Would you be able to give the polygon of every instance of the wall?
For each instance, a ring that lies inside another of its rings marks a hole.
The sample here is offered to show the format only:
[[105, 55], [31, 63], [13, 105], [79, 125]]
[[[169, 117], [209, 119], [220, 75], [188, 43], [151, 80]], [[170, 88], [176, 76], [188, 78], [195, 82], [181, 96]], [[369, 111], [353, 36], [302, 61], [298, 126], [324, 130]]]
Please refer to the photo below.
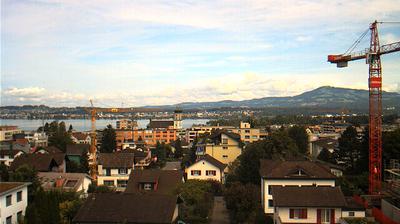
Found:
[[[365, 211], [342, 211], [342, 217], [345, 218], [352, 218], [352, 217], [356, 218], [360, 218], [365, 217]], [[354, 216], [350, 216], [349, 213], [350, 212], [354, 212]]]
[[385, 215], [389, 218], [393, 220], [400, 220], [400, 208], [393, 205], [388, 201], [384, 199], [382, 199], [381, 205], [381, 209], [384, 215]]
[[[17, 223], [17, 213], [22, 210], [22, 215], [25, 215], [25, 210], [27, 206], [28, 202], [28, 193], [27, 188], [26, 186], [22, 188], [18, 188], [10, 194], [6, 194], [0, 197], [0, 223], [5, 223], [7, 217], [12, 216], [12, 223]], [[11, 206], [6, 207], [6, 196], [7, 196], [11, 194], [12, 196], [12, 202]], [[22, 191], [22, 200], [23, 201], [17, 202], [17, 193], [18, 191]]]
[[103, 169], [102, 165], [98, 165], [98, 175], [97, 184], [98, 186], [103, 185], [104, 185], [104, 181], [114, 181], [114, 186], [117, 187], [117, 180], [129, 180], [129, 175], [132, 169], [128, 169], [128, 170], [127, 174], [119, 174], [118, 171], [120, 169], [111, 169], [111, 175], [109, 176], [105, 176], [103, 173], [105, 169]]
[[[221, 162], [228, 165], [234, 161], [241, 153], [241, 148], [239, 147], [239, 143], [235, 140], [223, 134], [222, 133], [222, 138], [227, 138], [228, 140], [228, 144], [222, 144], [221, 140], [221, 144], [217, 145], [211, 144], [207, 144], [205, 147], [205, 153], [210, 155]], [[224, 147], [229, 147], [225, 150]], [[226, 156], [228, 157], [223, 157]]]
[[[299, 223], [297, 224], [304, 223], [317, 223], [317, 208], [312, 208], [307, 208], [307, 219], [291, 219], [290, 216], [289, 208], [277, 208], [277, 210], [278, 214], [273, 217], [275, 217], [279, 216], [280, 219], [282, 223]], [[339, 208], [335, 208], [335, 223], [339, 223], [340, 222], [341, 214], [341, 209]], [[323, 208], [318, 208], [319, 209], [325, 209]], [[330, 209], [332, 208], [328, 208], [326, 209]]]
[[[222, 171], [217, 167], [204, 160], [201, 160], [186, 169], [185, 171], [187, 174], [187, 179], [193, 179], [206, 180], [210, 179], [222, 182], [224, 176], [223, 171]], [[216, 176], [206, 176], [206, 170], [215, 170], [216, 172]], [[199, 176], [192, 176], [191, 173], [192, 170], [201, 170], [201, 175]]]
[[273, 206], [272, 208], [268, 206], [268, 200], [273, 199], [272, 195], [268, 194], [268, 188], [270, 185], [285, 186], [310, 186], [314, 184], [314, 183], [318, 186], [335, 186], [335, 181], [334, 179], [330, 180], [320, 180], [316, 179], [312, 180], [313, 179], [303, 180], [299, 179], [299, 180], [276, 179], [270, 180], [266, 179], [262, 179], [263, 185], [263, 194], [262, 192], [263, 199], [262, 203], [264, 206], [264, 212], [268, 214], [274, 213], [273, 212]]

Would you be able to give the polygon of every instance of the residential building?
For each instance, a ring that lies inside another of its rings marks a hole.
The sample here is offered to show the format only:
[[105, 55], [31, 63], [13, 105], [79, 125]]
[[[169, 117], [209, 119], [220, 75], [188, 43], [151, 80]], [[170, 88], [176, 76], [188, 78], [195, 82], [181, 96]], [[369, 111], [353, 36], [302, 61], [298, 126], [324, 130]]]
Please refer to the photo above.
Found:
[[15, 182], [0, 182], [0, 223], [5, 224], [11, 224], [23, 222], [23, 217], [25, 214], [26, 208], [28, 204], [28, 185], [31, 183]]
[[30, 153], [31, 149], [29, 142], [25, 139], [19, 139], [17, 140], [1, 141], [0, 144], [0, 150], [17, 150], [22, 151], [26, 153]]
[[316, 140], [311, 142], [311, 150], [309, 153], [312, 157], [316, 158], [324, 148], [328, 150], [328, 151], [332, 153], [337, 149], [338, 145], [338, 140], [333, 138], [320, 138]]
[[218, 130], [209, 136], [203, 139], [197, 145], [197, 149], [196, 154], [199, 156], [203, 156], [207, 154], [211, 156], [217, 160], [225, 164], [229, 165], [241, 154], [242, 150], [242, 143], [240, 139], [240, 136], [234, 133], [228, 132], [225, 130]]
[[85, 173], [70, 173], [48, 172], [38, 172], [38, 178], [44, 190], [58, 190], [71, 191], [83, 193], [83, 195], [86, 195], [89, 187], [92, 181], [91, 177]]
[[26, 154], [16, 157], [12, 163], [10, 167], [10, 170], [15, 170], [19, 168], [19, 167], [23, 165], [27, 165], [33, 168], [37, 171], [42, 172], [57, 172], [62, 173], [66, 172], [66, 161], [65, 154], [61, 153], [57, 153], [59, 154]]
[[72, 133], [71, 134], [71, 138], [73, 142], [73, 143], [78, 144], [89, 144], [91, 143], [91, 139], [90, 134], [81, 132], [74, 132]]
[[177, 130], [172, 128], [163, 129], [159, 128], [155, 129], [139, 129], [133, 130], [133, 141], [136, 142], [140, 141], [140, 140], [144, 141], [145, 144], [150, 146], [154, 146], [158, 143], [156, 142], [164, 143], [168, 144], [177, 140]]
[[36, 148], [39, 147], [47, 147], [48, 145], [48, 137], [46, 133], [42, 132], [31, 132], [26, 134], [25, 137], [29, 142], [31, 146]]
[[13, 140], [13, 135], [17, 134], [22, 133], [22, 130], [19, 129], [18, 126], [0, 126], [0, 141], [6, 141]]
[[122, 153], [132, 153], [134, 156], [134, 166], [135, 170], [136, 168], [143, 169], [147, 167], [151, 164], [152, 160], [151, 151], [149, 150], [144, 150], [140, 148], [132, 149], [133, 148], [128, 148], [117, 152]]
[[0, 162], [1, 164], [5, 164], [6, 166], [10, 166], [16, 157], [20, 156], [20, 155], [24, 154], [24, 152], [19, 150], [0, 150]]
[[146, 192], [148, 193], [175, 195], [175, 190], [179, 184], [183, 182], [183, 176], [181, 171], [175, 170], [170, 170], [148, 169], [143, 170], [133, 170], [130, 175], [128, 185], [126, 188], [125, 193], [142, 193]]
[[74, 162], [77, 164], [81, 164], [82, 155], [83, 156], [87, 156], [88, 152], [89, 152], [90, 146], [89, 144], [70, 144], [66, 146], [66, 156], [69, 160]]
[[333, 224], [336, 223], [340, 223], [340, 219], [342, 218], [342, 208], [346, 206], [346, 202], [340, 187], [324, 186], [273, 186], [272, 191], [274, 211], [273, 217], [276, 224], [297, 223]]
[[185, 169], [186, 178], [189, 180], [190, 179], [207, 180], [214, 180], [223, 183], [225, 182], [225, 178], [224, 171], [227, 166], [227, 165], [217, 160], [211, 156], [207, 154], [198, 159], [196, 162]]
[[178, 196], [174, 195], [152, 194], [139, 194], [105, 193], [99, 194], [91, 194], [81, 207], [72, 221], [76, 224], [95, 223], [102, 223], [117, 224], [121, 223], [132, 224], [159, 224], [176, 223], [179, 212], [178, 205], [180, 202]]
[[268, 160], [262, 159], [260, 163], [261, 189], [262, 205], [265, 213], [270, 214], [274, 214], [274, 198], [272, 194], [272, 186], [296, 186], [300, 187], [307, 186], [327, 186], [334, 187], [336, 177], [325, 167], [319, 164], [309, 161], [284, 161]]
[[258, 141], [262, 139], [265, 139], [267, 135], [268, 135], [266, 131], [258, 128], [251, 128], [251, 127], [250, 123], [246, 122], [240, 122], [240, 124], [239, 128], [235, 128], [227, 129], [228, 130], [239, 135], [242, 142], [247, 143], [252, 143]]
[[114, 132], [116, 132], [116, 141], [117, 149], [115, 151], [121, 150], [122, 149], [122, 145], [126, 142], [132, 142], [134, 138], [133, 135], [134, 134], [132, 130], [120, 129], [118, 129]]
[[123, 191], [127, 185], [129, 177], [129, 175], [134, 168], [135, 161], [134, 160], [134, 153], [120, 153], [114, 152], [116, 153], [98, 153], [98, 168], [97, 185], [104, 185], [114, 187], [119, 191]]
[[56, 154], [63, 153], [60, 149], [55, 146], [47, 146], [49, 147], [41, 148], [39, 149], [34, 152], [36, 154]]
[[186, 133], [185, 138], [188, 143], [190, 143], [194, 142], [195, 139], [212, 133], [212, 132], [217, 130], [221, 130], [225, 129], [226, 130], [233, 129], [236, 127], [230, 126], [218, 126], [220, 125], [214, 126], [199, 125], [197, 126], [193, 126], [190, 128], [186, 129]]
[[135, 128], [137, 128], [137, 126], [138, 126], [136, 121], [129, 119], [124, 119], [116, 121], [116, 129], [124, 129], [131, 130]]

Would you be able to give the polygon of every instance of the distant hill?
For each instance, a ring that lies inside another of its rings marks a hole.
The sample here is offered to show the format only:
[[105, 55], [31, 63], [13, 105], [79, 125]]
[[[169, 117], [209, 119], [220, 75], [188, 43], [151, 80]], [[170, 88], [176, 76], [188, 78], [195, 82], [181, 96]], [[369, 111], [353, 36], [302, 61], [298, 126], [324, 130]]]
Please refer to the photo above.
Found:
[[[178, 107], [182, 109], [204, 109], [211, 108], [234, 107], [247, 107], [256, 108], [275, 107], [288, 108], [311, 107], [338, 108], [357, 109], [364, 110], [368, 108], [368, 97], [369, 95], [368, 90], [362, 90], [327, 86], [323, 86], [316, 89], [295, 96], [285, 97], [267, 97], [255, 99], [238, 101], [227, 100], [215, 102], [186, 102], [173, 105], [157, 106], [158, 107], [167, 108]], [[400, 94], [392, 92], [383, 92], [383, 107], [400, 107]]]

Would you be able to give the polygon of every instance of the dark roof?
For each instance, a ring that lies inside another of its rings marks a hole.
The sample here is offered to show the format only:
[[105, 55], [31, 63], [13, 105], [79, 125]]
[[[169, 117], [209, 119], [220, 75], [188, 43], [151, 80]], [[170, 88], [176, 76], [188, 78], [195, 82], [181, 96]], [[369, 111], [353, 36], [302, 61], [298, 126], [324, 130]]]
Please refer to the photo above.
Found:
[[141, 161], [145, 159], [149, 156], [149, 160], [151, 156], [151, 155], [148, 154], [151, 152], [147, 151], [141, 151], [136, 149], [129, 148], [125, 149], [117, 152], [122, 153], [132, 153], [134, 154], [134, 158], [135, 164], [140, 162]]
[[14, 189], [18, 189], [25, 186], [29, 185], [31, 183], [23, 182], [0, 182], [0, 195], [6, 194]]
[[142, 223], [172, 223], [177, 200], [177, 196], [170, 195], [148, 194], [133, 194], [111, 193], [103, 193], [99, 194], [93, 194], [89, 196], [76, 215], [73, 220], [74, 223], [133, 223], [137, 224]]
[[288, 186], [284, 187], [280, 186], [272, 186], [272, 194], [274, 206], [279, 207], [345, 207], [346, 203], [345, 199], [340, 187], [320, 186], [304, 186], [300, 187], [296, 186]]
[[88, 144], [68, 144], [66, 148], [66, 154], [69, 155], [78, 155], [80, 156], [84, 154], [82, 153], [87, 153], [89, 151], [90, 147], [90, 145]]
[[197, 162], [201, 162], [199, 161], [204, 160], [210, 163], [218, 168], [223, 171], [226, 168], [227, 164], [225, 164], [214, 158], [208, 154], [204, 155], [203, 157], [199, 158]]
[[152, 129], [157, 128], [167, 128], [171, 126], [174, 126], [174, 121], [172, 120], [150, 120], [150, 122], [148, 126], [148, 127]]
[[[259, 171], [261, 176], [265, 178], [280, 178], [301, 179], [334, 179], [335, 177], [326, 167], [314, 162], [308, 161], [282, 161], [262, 159], [260, 162], [260, 169]], [[300, 171], [301, 175], [298, 175]]]
[[24, 152], [23, 153], [25, 152], [21, 150], [8, 150], [4, 149], [6, 150], [0, 150], [0, 156], [7, 156], [5, 155], [9, 156], [11, 155], [13, 157], [20, 152]]
[[231, 138], [236, 140], [240, 142], [240, 135], [235, 133], [229, 132], [223, 129], [218, 129], [214, 131], [208, 138], [214, 140], [221, 140], [221, 134], [224, 134]]
[[[72, 190], [77, 191], [81, 185], [84, 181], [85, 178], [92, 179], [88, 174], [84, 173], [70, 173], [48, 172], [38, 172], [38, 177], [41, 183], [42, 187], [46, 190], [50, 190], [63, 187], [62, 188], [65, 190]], [[57, 186], [57, 180], [61, 180], [61, 186]]]
[[105, 168], [132, 168], [134, 165], [134, 154], [132, 153], [99, 153], [98, 158], [98, 164], [101, 165]]
[[73, 132], [75, 133], [70, 134], [78, 140], [78, 141], [82, 141], [86, 140], [86, 138], [90, 135], [85, 133], [79, 132]]
[[42, 149], [44, 150], [51, 154], [62, 153], [63, 153], [60, 149], [54, 146], [49, 146]]
[[364, 207], [356, 202], [352, 197], [347, 197], [345, 198], [346, 202], [346, 206], [341, 210], [348, 211], [365, 211]]
[[58, 166], [62, 164], [65, 158], [65, 154], [59, 153], [57, 154], [27, 154], [16, 157], [10, 167], [10, 170], [15, 170], [19, 167], [23, 165], [27, 165], [37, 170], [37, 171], [48, 172], [46, 171], [51, 171], [53, 167]]
[[145, 170], [133, 170], [130, 174], [129, 180], [125, 192], [128, 193], [135, 193], [144, 192], [140, 188], [140, 183], [157, 183], [157, 190], [151, 192], [153, 193], [166, 194], [174, 194], [174, 192], [177, 187], [182, 181], [183, 176], [181, 171], [175, 170], [168, 170], [150, 169]]

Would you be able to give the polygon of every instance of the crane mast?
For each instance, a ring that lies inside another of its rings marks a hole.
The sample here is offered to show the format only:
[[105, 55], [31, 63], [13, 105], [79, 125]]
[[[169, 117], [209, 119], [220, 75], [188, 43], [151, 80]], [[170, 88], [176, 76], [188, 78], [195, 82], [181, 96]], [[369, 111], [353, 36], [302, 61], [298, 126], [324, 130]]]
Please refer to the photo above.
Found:
[[[379, 22], [375, 21], [370, 25], [369, 30], [371, 34], [370, 39], [370, 46], [367, 50], [355, 53], [350, 53], [338, 55], [328, 55], [328, 61], [337, 64], [337, 67], [347, 67], [349, 61], [357, 60], [365, 58], [367, 63], [369, 66], [369, 77], [368, 81], [369, 95], [369, 194], [376, 195], [381, 194], [382, 170], [382, 76], [381, 55], [400, 51], [400, 42], [392, 43], [380, 46], [377, 26]], [[352, 47], [354, 49], [366, 32], [361, 37]]]

